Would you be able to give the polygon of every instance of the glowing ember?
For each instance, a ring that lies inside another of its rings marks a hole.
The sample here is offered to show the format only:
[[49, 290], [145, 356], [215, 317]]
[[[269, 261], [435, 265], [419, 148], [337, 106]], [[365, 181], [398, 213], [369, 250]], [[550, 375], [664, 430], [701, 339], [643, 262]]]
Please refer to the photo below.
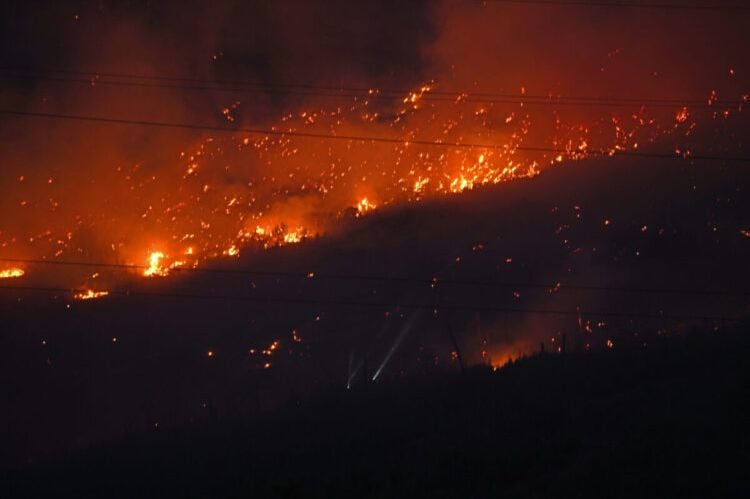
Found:
[[676, 113], [675, 121], [679, 124], [686, 122], [690, 116], [690, 114], [687, 107], [683, 107], [681, 110]]
[[26, 272], [20, 268], [8, 268], [10, 269], [0, 270], [0, 279], [18, 278], [23, 276]]
[[73, 298], [77, 300], [87, 300], [98, 299], [109, 295], [109, 291], [95, 291], [90, 289], [84, 292], [80, 292], [73, 295]]
[[149, 259], [149, 267], [144, 271], [143, 275], [147, 277], [158, 276], [164, 277], [169, 274], [169, 269], [162, 266], [162, 262], [166, 256], [163, 252], [159, 251], [151, 252]]

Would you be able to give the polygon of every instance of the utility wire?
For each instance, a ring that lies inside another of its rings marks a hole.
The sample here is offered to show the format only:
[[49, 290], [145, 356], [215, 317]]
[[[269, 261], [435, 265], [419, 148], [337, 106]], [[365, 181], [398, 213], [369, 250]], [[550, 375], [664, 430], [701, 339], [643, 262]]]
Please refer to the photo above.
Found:
[[[405, 276], [362, 274], [326, 274], [268, 270], [258, 270], [200, 267], [177, 267], [169, 270], [174, 273], [195, 273], [281, 277], [305, 279], [338, 280], [388, 282], [424, 284], [439, 286], [478, 286], [489, 287], [551, 289], [555, 287], [556, 283], [551, 284], [491, 281], [483, 280], [462, 279], [422, 278]], [[630, 287], [623, 287], [580, 284], [560, 284], [560, 290], [571, 289], [602, 292], [612, 291], [639, 294], [668, 294], [710, 296], [732, 296], [745, 297], [750, 296], [750, 291], [745, 290], [729, 291], [716, 291], [697, 289]], [[103, 268], [134, 271], [143, 271], [151, 267], [143, 265], [95, 262], [5, 258], [0, 258], [0, 261], [28, 265], [46, 265], [70, 267], [82, 267]]]
[[[457, 94], [452, 97], [426, 94], [419, 98], [424, 101], [453, 103], [464, 102], [486, 104], [522, 104], [526, 106], [614, 107], [632, 107], [638, 105], [646, 107], [673, 109], [680, 106], [703, 110], [715, 110], [721, 107], [738, 107], [741, 101], [732, 102], [720, 101], [710, 105], [705, 101], [690, 101], [660, 102], [655, 101], [645, 102], [637, 101], [589, 100], [549, 96], [547, 97], [537, 96], [528, 100], [522, 95], [511, 98], [474, 97], [471, 93], [465, 98]], [[360, 98], [370, 100], [399, 99], [404, 95], [379, 92], [368, 94], [345, 92], [328, 92], [308, 90], [283, 90], [271, 88], [244, 88], [191, 85], [182, 85], [159, 83], [129, 82], [120, 81], [79, 79], [47, 77], [38, 77], [34, 80], [82, 84], [88, 87], [105, 86], [166, 89], [173, 90], [191, 90], [223, 92], [237, 94], [300, 96], [322, 97], [335, 100], [351, 100]], [[2, 79], [17, 78], [0, 76]]]
[[[532, 314], [540, 315], [577, 316], [584, 314], [589, 317], [634, 318], [713, 321], [740, 321], [742, 317], [735, 317], [704, 315], [693, 315], [653, 313], [649, 314], [634, 312], [604, 311], [587, 311], [583, 312], [557, 309], [523, 308], [509, 308], [460, 304], [447, 304], [443, 303], [438, 306], [433, 304], [339, 300], [327, 299], [299, 298], [226, 294], [173, 293], [123, 290], [107, 291], [110, 296], [139, 297], [151, 297], [200, 300], [248, 301], [263, 303], [281, 303], [293, 305], [312, 305], [317, 306], [326, 305], [359, 308], [398, 309], [411, 309], [441, 311], [486, 312]], [[24, 286], [16, 286], [0, 285], [0, 290], [52, 293], [86, 293], [88, 289], [71, 289], [52, 287]]]
[[481, 143], [451, 142], [436, 141], [355, 135], [337, 135], [308, 132], [239, 127], [231, 127], [184, 123], [142, 120], [66, 114], [23, 111], [7, 109], [0, 109], [0, 114], [12, 116], [64, 120], [157, 127], [248, 134], [266, 136], [294, 137], [331, 140], [395, 144], [404, 146], [413, 145], [460, 148], [477, 148], [497, 150], [513, 150], [559, 154], [567, 154], [574, 153], [591, 156], [620, 156], [663, 159], [685, 159], [713, 161], [750, 163], [750, 157], [743, 157], [699, 155], [688, 155], [686, 159], [675, 153], [670, 154], [611, 150], [569, 150], [558, 148], [527, 146], [508, 147], [504, 145]]
[[[415, 90], [376, 90], [367, 88], [342, 86], [336, 87], [305, 84], [266, 84], [247, 82], [212, 80], [116, 73], [63, 70], [40, 70], [36, 71], [24, 69], [0, 68], [0, 72], [14, 73], [0, 77], [6, 79], [36, 80], [85, 84], [89, 86], [104, 85], [136, 87], [215, 91], [224, 92], [316, 96], [335, 98], [360, 98], [373, 99], [386, 98], [403, 99]], [[667, 107], [686, 106], [702, 108], [734, 107], [740, 105], [742, 101], [715, 101], [709, 106], [707, 98], [678, 99], [674, 98], [649, 98], [580, 96], [540, 95], [513, 93], [471, 92], [431, 90], [420, 97], [420, 100], [454, 102], [458, 100], [481, 103], [501, 103], [533, 105], [569, 105], [622, 107], [636, 105], [646, 105], [650, 107]], [[79, 78], [67, 77], [41, 76], [49, 73], [79, 76]], [[117, 79], [106, 80], [101, 77]]]
[[477, 0], [486, 4], [511, 4], [528, 5], [551, 6], [551, 5], [562, 6], [601, 7], [629, 8], [636, 9], [642, 8], [647, 9], [692, 10], [717, 11], [739, 11], [748, 10], [748, 5], [728, 4], [697, 4], [675, 3], [651, 3], [629, 2], [613, 2], [582, 0]]

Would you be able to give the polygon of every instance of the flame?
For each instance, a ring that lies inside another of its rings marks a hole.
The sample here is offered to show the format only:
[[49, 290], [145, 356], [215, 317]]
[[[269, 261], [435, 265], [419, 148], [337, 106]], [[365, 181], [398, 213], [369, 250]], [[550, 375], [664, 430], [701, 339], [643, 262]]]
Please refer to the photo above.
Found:
[[298, 232], [294, 231], [292, 231], [285, 234], [284, 233], [283, 240], [284, 242], [289, 244], [293, 243], [297, 243], [301, 241], [302, 237]]
[[15, 267], [7, 269], [3, 270], [0, 270], [0, 279], [19, 278], [25, 274], [24, 270], [20, 268]]
[[77, 300], [87, 300], [98, 299], [109, 295], [109, 291], [96, 291], [89, 289], [84, 292], [80, 292], [73, 295], [73, 298]]
[[[288, 244], [295, 244], [312, 235], [304, 226], [298, 226], [293, 229], [289, 229], [286, 224], [282, 224], [266, 226], [257, 225], [253, 231], [240, 231], [240, 241], [245, 241], [253, 239], [262, 242], [265, 249], [276, 247]], [[235, 246], [236, 250], [236, 254], [232, 255], [232, 248], [224, 253], [232, 256], [239, 255], [239, 247]]]
[[416, 194], [422, 192], [426, 185], [430, 182], [430, 178], [424, 178], [420, 177], [415, 181], [413, 190]]
[[453, 193], [460, 193], [468, 189], [473, 189], [474, 185], [474, 180], [467, 178], [462, 174], [455, 178], [454, 178], [450, 184], [450, 191]]
[[169, 268], [165, 268], [162, 264], [162, 261], [167, 257], [164, 253], [160, 251], [155, 251], [150, 254], [148, 261], [149, 267], [144, 271], [143, 275], [147, 277], [159, 276], [162, 277], [167, 276], [169, 272]]
[[366, 197], [364, 197], [357, 203], [357, 215], [358, 217], [363, 215], [369, 211], [373, 210], [378, 206], [373, 203]]

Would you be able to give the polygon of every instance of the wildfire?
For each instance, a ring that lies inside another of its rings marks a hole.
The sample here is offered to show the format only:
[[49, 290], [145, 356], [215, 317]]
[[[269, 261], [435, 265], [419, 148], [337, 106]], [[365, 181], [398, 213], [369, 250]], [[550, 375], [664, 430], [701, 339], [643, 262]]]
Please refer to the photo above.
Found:
[[413, 190], [416, 194], [422, 192], [426, 185], [427, 184], [428, 184], [430, 180], [429, 178], [424, 178], [420, 177], [414, 182], [414, 186]]
[[24, 269], [19, 268], [8, 268], [10, 269], [0, 270], [0, 279], [21, 278], [25, 273]]
[[144, 272], [143, 275], [147, 277], [159, 276], [162, 277], [167, 276], [169, 272], [169, 268], [163, 267], [162, 262], [166, 256], [162, 251], [156, 251], [151, 253], [148, 260], [149, 266]]
[[370, 211], [375, 209], [377, 206], [370, 201], [367, 197], [363, 197], [357, 204], [357, 217], [361, 216]]
[[481, 346], [481, 362], [490, 365], [493, 370], [498, 370], [517, 359], [525, 355], [532, 353], [534, 349], [534, 345], [530, 342], [520, 340], [509, 344], [487, 344], [486, 340]]
[[105, 297], [109, 295], [109, 291], [95, 291], [90, 289], [83, 292], [75, 293], [73, 296], [74, 299], [79, 300], [88, 300], [97, 299]]
[[473, 179], [467, 179], [464, 175], [460, 175], [453, 179], [450, 185], [450, 191], [454, 193], [460, 193], [468, 189], [473, 189], [474, 185]]
[[[287, 244], [293, 244], [298, 243], [311, 235], [305, 227], [298, 226], [294, 229], [290, 229], [284, 224], [273, 226], [265, 226], [257, 225], [254, 230], [241, 231], [238, 240], [239, 243], [253, 239], [262, 242], [265, 249], [279, 246]], [[239, 246], [236, 245], [223, 253], [232, 256], [239, 256]]]
[[300, 242], [302, 238], [296, 231], [292, 231], [285, 234], [284, 235], [283, 240], [284, 242], [289, 244], [296, 243]]
[[[593, 123], [573, 123], [553, 114], [548, 121], [523, 106], [511, 112], [501, 106], [478, 105], [470, 99], [431, 99], [433, 83], [417, 86], [392, 104], [391, 114], [374, 109], [369, 98], [354, 98], [350, 106], [301, 110], [283, 115], [271, 129], [289, 134], [206, 137], [180, 153], [180, 161], [166, 167], [158, 190], [148, 190], [158, 179], [139, 165], [116, 167], [118, 178], [111, 183], [113, 197], [127, 192], [128, 199], [143, 200], [129, 211], [134, 217], [105, 213], [106, 222], [99, 221], [97, 212], [86, 213], [75, 223], [96, 228], [111, 237], [111, 251], [127, 261], [142, 255], [142, 241], [159, 240], [161, 249], [149, 253], [143, 277], [165, 276], [181, 265], [197, 266], [208, 259], [224, 256], [238, 257], [246, 244], [259, 243], [264, 249], [295, 243], [328, 231], [343, 210], [354, 206], [358, 218], [381, 206], [410, 202], [469, 191], [483, 186], [535, 176], [544, 168], [601, 154], [626, 152], [665, 137], [681, 138], [693, 132], [696, 125], [695, 111], [686, 107], [661, 110], [658, 119], [641, 108], [611, 117], [612, 131]], [[26, 240], [42, 258], [85, 253], [89, 248], [76, 246], [77, 230], [63, 222], [58, 226], [36, 227], [22, 238], [5, 230], [0, 236], [0, 249]], [[398, 142], [384, 144], [376, 140], [364, 140], [369, 136], [399, 136]], [[680, 141], [675, 144], [677, 156], [688, 158], [692, 151]], [[0, 278], [21, 277], [22, 269], [0, 270]], [[328, 140], [342, 135], [363, 136], [363, 140]], [[56, 177], [44, 187], [55, 191], [60, 183]], [[532, 122], [543, 130], [531, 138]], [[20, 199], [22, 208], [40, 200]], [[167, 255], [182, 255], [186, 261], [172, 261]], [[720, 101], [710, 99], [720, 115]], [[29, 185], [29, 179], [21, 175], [18, 182]], [[54, 210], [58, 199], [49, 198]], [[294, 133], [307, 135], [298, 140]]]

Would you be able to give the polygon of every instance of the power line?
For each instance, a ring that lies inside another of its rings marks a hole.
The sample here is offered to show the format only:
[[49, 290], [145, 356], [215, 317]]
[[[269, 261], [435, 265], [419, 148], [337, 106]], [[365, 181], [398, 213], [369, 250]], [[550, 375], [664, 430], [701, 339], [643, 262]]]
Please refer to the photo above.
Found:
[[629, 8], [638, 9], [640, 8], [651, 9], [692, 10], [726, 11], [747, 10], [748, 5], [696, 4], [674, 3], [649, 3], [627, 2], [613, 2], [582, 0], [477, 0], [483, 3], [493, 3], [531, 5], [538, 5], [543, 6], [547, 5], [568, 6], [603, 7]]
[[[556, 309], [520, 308], [511, 308], [458, 304], [441, 304], [437, 306], [433, 304], [416, 303], [380, 302], [322, 299], [220, 294], [173, 293], [123, 290], [108, 291], [108, 295], [130, 297], [153, 297], [198, 300], [250, 301], [264, 303], [281, 303], [293, 305], [312, 305], [317, 306], [326, 305], [359, 308], [398, 309], [411, 309], [439, 311], [482, 312], [569, 316], [578, 316], [585, 315], [590, 317], [633, 318], [681, 320], [714, 321], [740, 321], [742, 317], [713, 316], [709, 315], [655, 314], [632, 312], [598, 311], [588, 311], [584, 312]], [[86, 293], [89, 289], [71, 289], [52, 287], [24, 286], [16, 286], [0, 285], [0, 290], [52, 293]]]
[[[582, 98], [575, 98], [532, 96], [527, 97], [522, 95], [512, 98], [509, 93], [508, 98], [474, 97], [470, 93], [466, 98], [458, 94], [452, 97], [425, 94], [419, 99], [432, 102], [446, 102], [450, 103], [465, 102], [487, 104], [522, 104], [526, 106], [624, 107], [632, 107], [638, 105], [648, 107], [672, 109], [681, 106], [689, 106], [693, 109], [715, 110], [719, 107], [737, 107], [741, 102], [716, 102], [710, 106], [706, 101], [688, 101], [660, 102], [653, 100], [646, 102], [635, 99], [623, 101], [601, 99], [593, 100]], [[166, 89], [212, 91], [243, 94], [323, 97], [336, 100], [361, 98], [370, 100], [399, 99], [404, 95], [379, 92], [368, 94], [352, 93], [348, 91], [330, 92], [307, 90], [283, 90], [271, 88], [242, 88], [211, 86], [187, 85], [99, 80], [93, 81], [86, 79], [80, 79], [45, 77], [36, 77], [35, 80], [83, 84], [89, 87], [102, 86], [133, 87]]]
[[[680, 155], [673, 153], [669, 154], [610, 150], [568, 150], [564, 149], [532, 146], [524, 146], [508, 147], [504, 145], [481, 143], [449, 142], [414, 139], [402, 139], [387, 137], [352, 135], [335, 135], [310, 132], [271, 130], [267, 129], [236, 127], [157, 121], [141, 120], [92, 116], [35, 112], [4, 109], [0, 109], [0, 114], [13, 116], [105, 123], [207, 131], [230, 133], [244, 133], [254, 135], [292, 137], [358, 142], [364, 142], [394, 144], [405, 146], [413, 145], [460, 148], [476, 148], [498, 150], [513, 150], [559, 154], [565, 154], [574, 153], [593, 156], [620, 156], [662, 159], [682, 159]], [[686, 157], [691, 160], [750, 162], [750, 157], [741, 157], [698, 155], [690, 155]]]
[[[401, 99], [413, 92], [414, 89], [377, 90], [361, 87], [341, 86], [337, 87], [306, 84], [278, 83], [268, 84], [248, 82], [196, 79], [190, 78], [87, 71], [59, 70], [34, 70], [11, 68], [0, 68], [0, 71], [19, 73], [0, 77], [7, 79], [27, 79], [84, 84], [90, 86], [103, 85], [192, 90], [203, 90], [225, 92], [314, 96], [337, 98], [364, 98], [371, 99], [388, 98]], [[669, 107], [686, 106], [701, 108], [734, 107], [740, 105], [741, 101], [715, 101], [709, 106], [707, 98], [692, 98], [686, 99], [646, 97], [642, 98], [624, 97], [616, 97], [540, 95], [517, 93], [470, 92], [444, 90], [431, 90], [420, 97], [420, 100], [441, 101], [454, 103], [458, 100], [480, 103], [500, 103], [534, 105], [566, 105], [628, 107], [635, 105], [646, 105], [652, 107]], [[39, 74], [66, 74], [85, 78], [68, 78], [45, 76]], [[100, 78], [116, 78], [119, 80], [105, 80]]]
[[[514, 288], [531, 288], [548, 290], [554, 288], [556, 283], [551, 284], [489, 281], [466, 279], [421, 278], [406, 276], [363, 274], [324, 274], [299, 272], [267, 270], [232, 269], [222, 268], [200, 267], [176, 267], [170, 272], [179, 273], [195, 273], [282, 277], [305, 279], [342, 280], [410, 283], [417, 284], [427, 284], [441, 286], [472, 286]], [[561, 284], [559, 289], [573, 289], [589, 291], [614, 291], [630, 293], [651, 294], [675, 294], [705, 296], [738, 296], [745, 297], [750, 296], [750, 291], [714, 291], [698, 289], [628, 287], [607, 286], [583, 284]], [[119, 264], [95, 262], [6, 258], [0, 258], [0, 261], [21, 264], [103, 268], [108, 268], [121, 270], [142, 271], [151, 267], [134, 264]]]

